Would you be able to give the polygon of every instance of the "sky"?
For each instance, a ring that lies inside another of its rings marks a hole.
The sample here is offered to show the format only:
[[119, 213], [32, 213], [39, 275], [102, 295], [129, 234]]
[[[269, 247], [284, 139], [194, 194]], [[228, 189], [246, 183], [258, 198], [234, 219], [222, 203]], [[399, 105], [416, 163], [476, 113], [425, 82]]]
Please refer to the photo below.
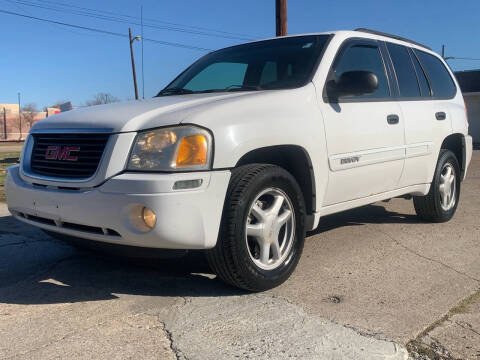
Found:
[[[75, 105], [81, 105], [99, 92], [109, 93], [122, 100], [134, 98], [128, 38], [42, 22], [0, 12], [0, 32], [2, 36], [0, 51], [0, 103], [16, 103], [20, 91], [22, 104], [35, 102], [40, 109], [60, 101], [69, 100]], [[133, 35], [141, 35], [140, 15], [143, 8], [144, 28], [144, 38], [175, 43], [208, 49], [217, 49], [255, 39], [269, 38], [275, 35], [275, 0], [141, 0], [0, 0], [0, 10], [128, 35], [128, 26], [132, 27]], [[440, 53], [442, 44], [446, 44], [446, 56], [480, 58], [480, 0], [362, 0], [288, 0], [288, 33], [293, 34], [351, 29], [364, 27], [400, 35], [427, 45]], [[209, 51], [169, 46], [145, 40], [144, 44], [144, 98], [152, 97], [190, 64]], [[142, 98], [142, 54], [140, 42], [134, 42], [134, 49], [140, 96]], [[450, 60], [449, 64], [455, 70], [480, 69], [480, 61]], [[122, 19], [121, 23], [98, 18], [99, 15]], [[98, 17], [78, 15], [87, 12]]]

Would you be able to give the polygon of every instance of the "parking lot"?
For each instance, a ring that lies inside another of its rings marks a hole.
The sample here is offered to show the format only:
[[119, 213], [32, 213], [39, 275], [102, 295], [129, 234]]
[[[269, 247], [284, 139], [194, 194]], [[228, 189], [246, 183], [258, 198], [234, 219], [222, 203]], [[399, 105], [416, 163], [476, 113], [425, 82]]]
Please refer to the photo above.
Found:
[[226, 286], [212, 275], [201, 253], [191, 253], [180, 260], [127, 260], [81, 251], [52, 239], [35, 228], [21, 224], [10, 217], [5, 205], [0, 203], [0, 359], [88, 358], [223, 359], [241, 358], [278, 359], [288, 358], [319, 359], [406, 359], [406, 347], [420, 356], [437, 356], [441, 359], [480, 359], [480, 151], [475, 151], [467, 179], [463, 184], [460, 204], [453, 221], [442, 224], [420, 223], [415, 216], [412, 201], [395, 199], [323, 218], [319, 228], [307, 238], [304, 253], [296, 272], [287, 283], [266, 293], [249, 294]]

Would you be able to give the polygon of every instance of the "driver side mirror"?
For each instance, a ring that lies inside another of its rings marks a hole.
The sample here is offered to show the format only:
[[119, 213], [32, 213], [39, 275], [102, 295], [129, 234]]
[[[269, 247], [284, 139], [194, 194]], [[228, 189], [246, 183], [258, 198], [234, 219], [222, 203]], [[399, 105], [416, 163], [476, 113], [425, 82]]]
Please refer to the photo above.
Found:
[[329, 81], [327, 85], [328, 97], [335, 100], [341, 97], [366, 95], [374, 93], [378, 88], [379, 84], [377, 76], [373, 73], [368, 71], [349, 71], [343, 73], [337, 81], [333, 80]]

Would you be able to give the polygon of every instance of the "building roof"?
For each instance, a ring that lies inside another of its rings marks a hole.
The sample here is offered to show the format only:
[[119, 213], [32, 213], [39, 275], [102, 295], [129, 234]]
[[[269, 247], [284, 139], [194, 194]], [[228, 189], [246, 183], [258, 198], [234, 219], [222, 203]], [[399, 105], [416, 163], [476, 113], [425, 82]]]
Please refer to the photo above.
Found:
[[479, 70], [475, 70], [461, 71], [455, 72], [455, 75], [459, 83], [461, 89], [463, 93], [480, 93], [480, 68]]

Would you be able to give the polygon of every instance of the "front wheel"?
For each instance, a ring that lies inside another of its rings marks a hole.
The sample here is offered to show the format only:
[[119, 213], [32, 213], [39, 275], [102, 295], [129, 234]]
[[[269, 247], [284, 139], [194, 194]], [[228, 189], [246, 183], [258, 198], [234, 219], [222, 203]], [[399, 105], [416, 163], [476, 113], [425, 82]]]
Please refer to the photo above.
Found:
[[233, 169], [224, 208], [220, 234], [216, 247], [207, 252], [207, 258], [213, 270], [221, 279], [230, 284], [251, 291], [263, 291], [277, 286], [286, 281], [294, 270], [302, 253], [305, 235], [305, 206], [302, 192], [292, 175], [280, 167], [263, 164], [252, 164]]
[[417, 215], [424, 220], [434, 222], [445, 222], [451, 219], [455, 212], [459, 202], [461, 181], [460, 176], [460, 167], [457, 159], [454, 153], [448, 150], [442, 149], [439, 158], [429, 193], [425, 196], [414, 196], [414, 205]]

